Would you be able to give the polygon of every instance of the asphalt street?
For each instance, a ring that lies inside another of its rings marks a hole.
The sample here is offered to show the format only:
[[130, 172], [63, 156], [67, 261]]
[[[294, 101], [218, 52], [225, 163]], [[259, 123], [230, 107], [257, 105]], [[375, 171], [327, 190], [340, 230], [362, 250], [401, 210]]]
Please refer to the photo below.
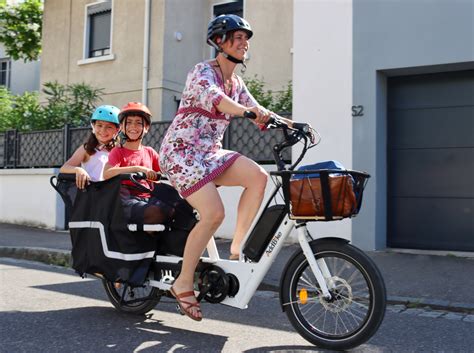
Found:
[[[203, 304], [204, 322], [198, 323], [178, 314], [172, 301], [164, 298], [148, 316], [131, 316], [117, 312], [107, 300], [100, 281], [95, 279], [83, 279], [74, 274], [70, 269], [22, 260], [0, 258], [0, 342], [0, 352], [130, 352], [149, 351], [172, 352], [180, 351], [199, 352], [293, 352], [322, 351], [307, 342], [296, 333], [279, 306], [279, 301], [275, 292], [259, 291], [251, 301], [247, 310], [241, 310], [220, 305]], [[379, 330], [369, 342], [351, 351], [356, 352], [471, 352], [474, 346], [474, 315], [463, 315], [456, 317], [450, 312], [429, 309], [405, 308], [395, 305], [389, 305], [386, 316]]]

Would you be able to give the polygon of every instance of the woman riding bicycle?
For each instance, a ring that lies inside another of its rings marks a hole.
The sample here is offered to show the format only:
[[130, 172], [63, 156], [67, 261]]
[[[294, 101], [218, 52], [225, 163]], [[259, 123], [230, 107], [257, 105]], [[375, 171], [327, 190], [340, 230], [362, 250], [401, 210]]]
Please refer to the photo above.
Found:
[[200, 321], [203, 317], [193, 291], [194, 271], [207, 243], [224, 219], [224, 206], [217, 190], [217, 186], [242, 186], [244, 190], [239, 201], [237, 222], [231, 246], [231, 259], [237, 260], [239, 256], [240, 244], [249, 228], [262, 202], [267, 181], [267, 174], [263, 168], [253, 161], [237, 152], [222, 149], [223, 135], [233, 116], [243, 116], [245, 111], [250, 111], [256, 114], [255, 122], [262, 130], [273, 113], [259, 105], [249, 92], [242, 79], [233, 72], [238, 64], [243, 64], [249, 47], [249, 39], [254, 35], [248, 22], [236, 15], [220, 15], [208, 24], [207, 43], [218, 51], [217, 58], [199, 63], [189, 72], [178, 111], [163, 140], [160, 150], [160, 167], [168, 176], [172, 184], [200, 214], [200, 220], [191, 232], [186, 243], [181, 271], [171, 290], [185, 314], [194, 320]]

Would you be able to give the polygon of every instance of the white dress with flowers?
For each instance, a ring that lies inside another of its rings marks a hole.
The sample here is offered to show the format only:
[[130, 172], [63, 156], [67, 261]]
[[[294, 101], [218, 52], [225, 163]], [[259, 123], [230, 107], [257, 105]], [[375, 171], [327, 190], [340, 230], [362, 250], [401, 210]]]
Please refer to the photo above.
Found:
[[[187, 197], [217, 177], [230, 166], [241, 155], [237, 152], [222, 149], [222, 141], [224, 133], [230, 122], [231, 116], [217, 111], [216, 107], [225, 95], [223, 82], [218, 72], [219, 68], [215, 67], [209, 62], [198, 63], [188, 74], [179, 109], [164, 138], [159, 153], [161, 170], [166, 173], [172, 184], [183, 197]], [[258, 104], [248, 91], [242, 79], [234, 74], [232, 78], [232, 88], [228, 95], [233, 100], [249, 108]]]

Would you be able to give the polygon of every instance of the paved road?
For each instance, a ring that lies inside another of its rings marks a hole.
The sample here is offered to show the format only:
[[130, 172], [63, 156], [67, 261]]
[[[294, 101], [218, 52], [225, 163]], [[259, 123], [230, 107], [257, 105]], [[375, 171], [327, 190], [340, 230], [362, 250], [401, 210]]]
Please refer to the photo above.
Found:
[[[165, 298], [156, 308], [149, 318], [124, 315], [115, 311], [107, 300], [99, 280], [82, 279], [68, 269], [20, 260], [2, 258], [0, 262], [0, 352], [131, 352], [148, 351], [173, 352], [185, 350], [191, 352], [289, 352], [318, 351], [295, 332], [280, 309], [276, 292], [258, 292], [246, 311], [218, 305], [203, 304], [205, 319], [202, 323], [196, 323], [176, 313], [173, 303]], [[376, 335], [366, 344], [357, 348], [353, 352], [369, 352], [472, 351], [474, 346], [474, 315], [414, 309], [398, 306], [390, 306], [383, 324]]]

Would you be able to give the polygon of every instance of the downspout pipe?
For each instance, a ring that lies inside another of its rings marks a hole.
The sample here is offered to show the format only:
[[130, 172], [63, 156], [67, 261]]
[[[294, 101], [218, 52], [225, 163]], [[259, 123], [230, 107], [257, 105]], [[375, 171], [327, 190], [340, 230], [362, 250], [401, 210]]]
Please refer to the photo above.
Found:
[[150, 27], [151, 5], [151, 0], [145, 0], [145, 7], [144, 30], [144, 39], [143, 62], [143, 67], [142, 90], [142, 103], [148, 106], [148, 83], [149, 61], [150, 39]]

